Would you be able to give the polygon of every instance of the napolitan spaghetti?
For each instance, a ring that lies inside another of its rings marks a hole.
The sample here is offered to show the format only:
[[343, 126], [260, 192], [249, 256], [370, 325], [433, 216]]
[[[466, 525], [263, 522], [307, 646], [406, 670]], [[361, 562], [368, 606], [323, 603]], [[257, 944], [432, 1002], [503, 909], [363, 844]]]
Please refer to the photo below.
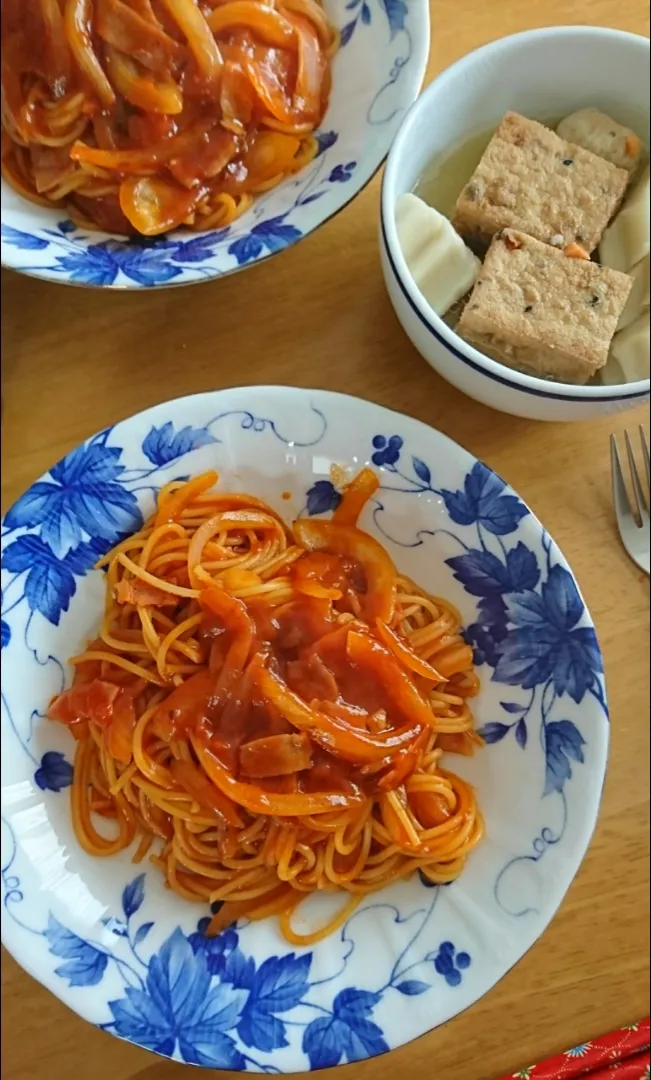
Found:
[[[213, 472], [162, 489], [154, 517], [99, 562], [107, 571], [107, 606], [98, 638], [74, 659], [74, 683], [50, 704], [49, 716], [68, 725], [78, 741], [72, 790], [72, 816], [79, 843], [88, 853], [107, 857], [137, 842], [134, 862], [148, 857], [164, 873], [168, 886], [185, 898], [217, 906], [209, 931], [215, 933], [239, 917], [279, 916], [283, 933], [294, 944], [312, 944], [340, 925], [364, 895], [419, 870], [433, 884], [456, 879], [483, 830], [472, 787], [440, 764], [444, 750], [468, 754], [480, 743], [467, 702], [479, 690], [470, 648], [462, 641], [458, 612], [398, 573], [385, 549], [355, 523], [379, 480], [366, 468], [348, 486], [332, 520], [298, 519], [289, 530], [274, 511], [252, 496], [216, 492]], [[316, 890], [344, 890], [350, 897], [337, 917], [313, 934], [299, 935], [290, 923], [299, 900]], [[113, 820], [113, 838], [97, 828], [95, 814]]]
[[228, 225], [251, 205], [254, 197], [300, 169], [315, 156], [318, 144], [313, 134], [325, 113], [331, 86], [331, 59], [339, 45], [339, 36], [315, 0], [71, 0], [2, 0], [2, 176], [20, 195], [42, 206], [64, 208], [78, 225], [123, 234], [159, 235], [180, 225], [203, 231]]

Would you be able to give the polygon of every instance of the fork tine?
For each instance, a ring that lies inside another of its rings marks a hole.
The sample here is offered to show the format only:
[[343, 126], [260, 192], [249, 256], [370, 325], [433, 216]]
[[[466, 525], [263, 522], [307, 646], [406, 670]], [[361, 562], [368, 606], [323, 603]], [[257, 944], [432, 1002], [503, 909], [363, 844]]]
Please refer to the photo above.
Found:
[[612, 477], [613, 495], [617, 520], [621, 530], [624, 519], [633, 516], [625, 483], [617, 440], [615, 435], [611, 434], [610, 440], [611, 448]]
[[646, 511], [646, 504], [639, 478], [638, 471], [631, 440], [628, 430], [625, 430], [624, 434], [632, 485], [635, 501], [635, 509], [637, 514], [638, 522], [642, 520]]
[[641, 444], [642, 444], [643, 457], [648, 486], [651, 490], [651, 468], [649, 446], [644, 428], [641, 424], [639, 428]]

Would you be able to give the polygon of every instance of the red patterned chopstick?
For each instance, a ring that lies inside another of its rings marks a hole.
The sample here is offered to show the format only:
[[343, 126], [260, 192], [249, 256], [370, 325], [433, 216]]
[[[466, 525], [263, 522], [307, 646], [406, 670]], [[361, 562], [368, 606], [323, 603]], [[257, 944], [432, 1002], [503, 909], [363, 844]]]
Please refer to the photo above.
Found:
[[650, 1025], [648, 1017], [636, 1023], [581, 1045], [536, 1065], [521, 1069], [501, 1080], [578, 1080], [651, 1080], [650, 1047]]
[[634, 1056], [599, 1069], [597, 1072], [585, 1074], [586, 1080], [641, 1080], [648, 1080], [651, 1075], [650, 1066], [650, 1054], [648, 1050]]

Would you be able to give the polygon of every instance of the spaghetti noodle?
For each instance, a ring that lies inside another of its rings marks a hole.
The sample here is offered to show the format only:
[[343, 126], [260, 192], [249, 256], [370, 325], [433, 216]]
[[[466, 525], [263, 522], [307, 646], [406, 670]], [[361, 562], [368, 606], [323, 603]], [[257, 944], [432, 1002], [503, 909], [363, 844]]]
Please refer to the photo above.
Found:
[[[364, 895], [418, 871], [432, 884], [455, 880], [483, 830], [472, 787], [441, 765], [442, 752], [470, 753], [480, 743], [467, 702], [479, 690], [470, 649], [460, 635], [459, 614], [444, 600], [429, 595], [397, 571], [383, 546], [356, 526], [358, 514], [377, 486], [377, 477], [366, 468], [349, 484], [332, 520], [298, 519], [289, 530], [274, 511], [252, 496], [214, 492], [215, 472], [167, 485], [159, 495], [157, 510], [141, 531], [120, 543], [98, 564], [107, 570], [107, 603], [98, 638], [73, 660], [74, 683], [50, 704], [49, 717], [68, 725], [78, 741], [72, 790], [72, 813], [76, 834], [84, 851], [106, 857], [137, 843], [134, 862], [149, 857], [179, 895], [213, 906], [212, 934], [244, 915], [253, 919], [278, 914], [285, 937], [295, 945], [318, 941], [340, 924]], [[302, 898], [316, 890], [344, 890], [350, 897], [341, 914], [314, 934], [301, 935], [291, 927], [292, 912]], [[114, 820], [111, 837], [95, 815]]]
[[314, 134], [325, 112], [331, 87], [331, 59], [339, 45], [339, 33], [330, 25], [316, 0], [126, 0], [2, 0], [2, 176], [20, 195], [42, 206], [64, 208], [79, 225], [121, 234], [158, 235], [183, 225], [199, 231], [228, 225], [251, 205], [254, 197], [305, 166], [319, 148]]

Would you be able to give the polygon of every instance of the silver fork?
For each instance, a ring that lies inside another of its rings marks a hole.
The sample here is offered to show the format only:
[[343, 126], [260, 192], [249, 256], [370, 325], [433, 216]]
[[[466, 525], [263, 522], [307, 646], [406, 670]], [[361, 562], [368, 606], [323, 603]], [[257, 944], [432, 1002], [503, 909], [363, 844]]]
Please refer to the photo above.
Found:
[[649, 576], [650, 570], [651, 528], [649, 510], [651, 483], [651, 472], [649, 448], [644, 428], [640, 425], [639, 429], [646, 479], [646, 489], [643, 488], [635, 458], [631, 439], [628, 430], [624, 433], [633, 497], [632, 504], [627, 490], [616, 436], [611, 434], [611, 454], [613, 493], [617, 521], [622, 542], [631, 559]]

